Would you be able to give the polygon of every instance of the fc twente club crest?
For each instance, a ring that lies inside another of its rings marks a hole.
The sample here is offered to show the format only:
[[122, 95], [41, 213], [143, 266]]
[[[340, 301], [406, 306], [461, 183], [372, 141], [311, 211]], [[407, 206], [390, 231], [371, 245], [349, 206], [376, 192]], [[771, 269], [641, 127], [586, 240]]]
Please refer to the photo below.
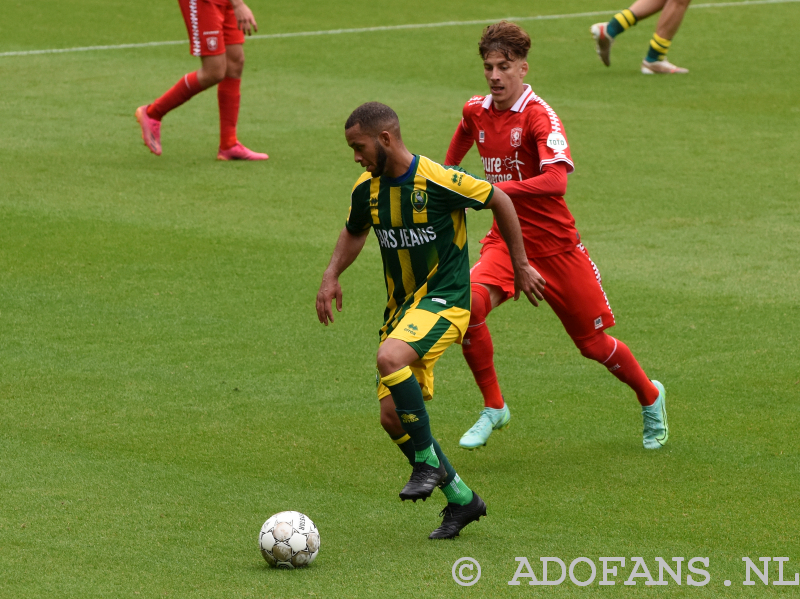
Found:
[[510, 142], [512, 147], [518, 147], [521, 145], [522, 129], [518, 127], [511, 130], [510, 138]]

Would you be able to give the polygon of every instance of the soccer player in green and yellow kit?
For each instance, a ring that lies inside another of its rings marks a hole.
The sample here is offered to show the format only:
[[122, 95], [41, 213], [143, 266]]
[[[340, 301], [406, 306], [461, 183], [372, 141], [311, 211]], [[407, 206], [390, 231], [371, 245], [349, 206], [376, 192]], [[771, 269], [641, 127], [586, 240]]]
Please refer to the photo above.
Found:
[[470, 287], [465, 208], [490, 208], [510, 251], [514, 272], [516, 300], [523, 292], [534, 305], [538, 305], [545, 282], [527, 262], [519, 223], [510, 198], [499, 189], [462, 171], [445, 168], [424, 157], [411, 154], [402, 142], [398, 117], [391, 107], [373, 101], [357, 108], [345, 123], [345, 137], [354, 154], [354, 160], [366, 169], [353, 188], [349, 214], [325, 273], [315, 302], [320, 323], [333, 322], [332, 300], [341, 311], [342, 293], [338, 278], [363, 249], [370, 228], [374, 229], [381, 251], [388, 299], [377, 357], [382, 426], [413, 464], [412, 476], [399, 495], [402, 500], [427, 499], [439, 485], [447, 499], [442, 525], [430, 534], [430, 539], [455, 538], [463, 527], [486, 514], [486, 503], [462, 481], [433, 437], [424, 401], [433, 395], [433, 366], [448, 346], [463, 339], [469, 321]]

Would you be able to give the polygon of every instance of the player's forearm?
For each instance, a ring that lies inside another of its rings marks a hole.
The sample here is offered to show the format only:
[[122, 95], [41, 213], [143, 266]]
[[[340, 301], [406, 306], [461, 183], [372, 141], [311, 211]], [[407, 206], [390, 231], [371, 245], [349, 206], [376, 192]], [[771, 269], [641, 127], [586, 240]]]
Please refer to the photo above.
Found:
[[345, 227], [341, 232], [339, 237], [329, 264], [325, 271], [323, 277], [332, 277], [336, 279], [352, 264], [360, 253], [364, 246], [367, 238], [368, 230], [364, 231], [362, 235], [356, 235], [349, 232]]
[[566, 193], [567, 185], [567, 169], [565, 163], [558, 163], [551, 165], [546, 165], [541, 175], [520, 181], [504, 181], [496, 183], [496, 187], [502, 190], [512, 198], [521, 199], [532, 196], [562, 196]]
[[528, 266], [528, 262], [524, 246], [523, 238], [517, 215], [510, 197], [496, 186], [489, 206], [503, 238], [508, 247], [513, 266], [516, 271]]
[[244, 5], [244, 1], [242, 0], [228, 0], [232, 8], [235, 9], [243, 5]]
[[469, 132], [465, 131], [462, 122], [459, 123], [451, 141], [446, 156], [444, 164], [449, 165], [459, 165], [467, 153], [471, 148], [473, 144], [473, 140]]

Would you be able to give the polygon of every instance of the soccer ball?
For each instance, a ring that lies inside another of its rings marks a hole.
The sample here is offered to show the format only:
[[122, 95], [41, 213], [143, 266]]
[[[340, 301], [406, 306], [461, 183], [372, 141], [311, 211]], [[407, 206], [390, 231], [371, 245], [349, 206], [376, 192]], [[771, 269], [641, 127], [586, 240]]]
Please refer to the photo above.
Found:
[[307, 566], [313, 562], [319, 552], [320, 544], [320, 537], [317, 528], [312, 520], [305, 515], [296, 511], [284, 511], [270, 517], [262, 526], [259, 536], [259, 546], [262, 555], [270, 566], [285, 569], [292, 569]]

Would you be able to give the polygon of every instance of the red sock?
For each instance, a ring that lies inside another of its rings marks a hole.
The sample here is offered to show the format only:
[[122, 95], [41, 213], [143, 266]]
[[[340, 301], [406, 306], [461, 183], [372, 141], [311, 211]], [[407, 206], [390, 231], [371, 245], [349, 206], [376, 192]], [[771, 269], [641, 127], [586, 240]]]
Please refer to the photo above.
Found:
[[218, 85], [217, 89], [220, 120], [220, 150], [226, 150], [233, 146], [237, 143], [236, 129], [240, 104], [240, 79], [226, 77]]
[[491, 301], [489, 291], [481, 285], [472, 285], [472, 306], [469, 327], [462, 343], [463, 354], [471, 370], [483, 396], [485, 407], [497, 409], [502, 409], [504, 404], [493, 361], [493, 343], [486, 322], [486, 317], [491, 310]]
[[188, 73], [163, 95], [147, 107], [147, 114], [150, 118], [160, 121], [168, 112], [181, 105], [187, 101], [202, 90], [198, 82], [197, 76], [196, 72]]
[[583, 356], [601, 363], [618, 379], [632, 388], [636, 394], [640, 404], [644, 406], [652, 405], [658, 397], [659, 391], [648, 378], [628, 347], [620, 341], [603, 332], [578, 346]]

